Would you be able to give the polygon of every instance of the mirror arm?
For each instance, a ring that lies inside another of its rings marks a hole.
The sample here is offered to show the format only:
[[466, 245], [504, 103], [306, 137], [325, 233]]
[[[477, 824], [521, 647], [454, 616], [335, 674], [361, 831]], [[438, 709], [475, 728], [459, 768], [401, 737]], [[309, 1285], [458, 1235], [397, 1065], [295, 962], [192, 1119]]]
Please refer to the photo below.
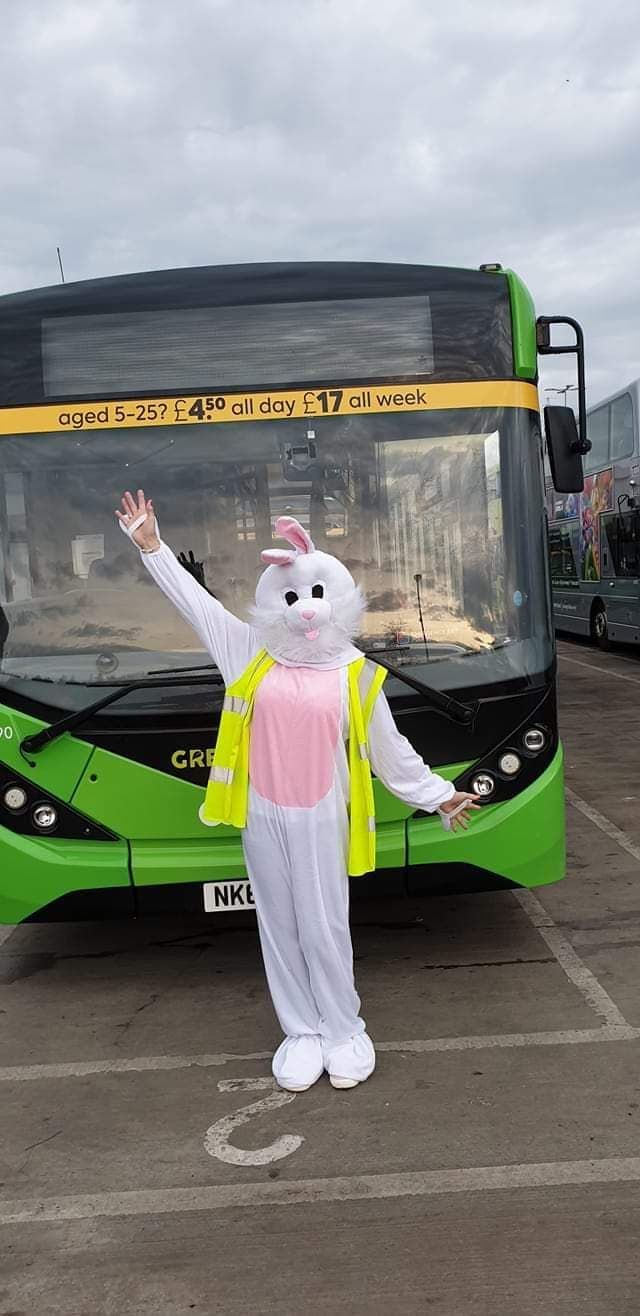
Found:
[[[578, 441], [572, 444], [572, 451], [584, 456], [591, 450], [591, 442], [587, 439], [584, 340], [582, 328], [576, 320], [570, 317], [549, 316], [539, 316], [537, 322], [537, 347], [540, 355], [554, 355], [571, 354], [576, 356], [578, 385]], [[575, 334], [575, 343], [567, 345], [552, 345], [550, 328], [551, 324], [560, 324], [571, 327]]]

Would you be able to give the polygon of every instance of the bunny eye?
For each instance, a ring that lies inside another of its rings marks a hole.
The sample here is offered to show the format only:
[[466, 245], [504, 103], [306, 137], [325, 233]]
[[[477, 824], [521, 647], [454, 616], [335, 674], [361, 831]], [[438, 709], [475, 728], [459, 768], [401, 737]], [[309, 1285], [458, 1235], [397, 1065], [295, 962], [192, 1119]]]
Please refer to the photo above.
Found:
[[289, 590], [284, 595], [287, 605], [291, 606], [298, 601], [298, 595], [294, 590]]
[[324, 598], [324, 588], [322, 584], [315, 584], [312, 588], [312, 598]]

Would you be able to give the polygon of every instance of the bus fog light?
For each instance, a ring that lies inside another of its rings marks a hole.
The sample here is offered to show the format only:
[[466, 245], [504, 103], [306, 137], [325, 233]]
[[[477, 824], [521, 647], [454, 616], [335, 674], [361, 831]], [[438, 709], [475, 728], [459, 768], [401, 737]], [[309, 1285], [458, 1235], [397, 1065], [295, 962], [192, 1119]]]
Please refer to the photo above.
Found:
[[524, 734], [523, 739], [523, 743], [526, 749], [533, 753], [538, 753], [546, 746], [546, 737], [544, 732], [538, 728], [529, 728]]
[[12, 785], [5, 790], [3, 796], [3, 802], [6, 807], [12, 811], [19, 812], [24, 809], [27, 803], [27, 792], [19, 785]]
[[506, 752], [500, 758], [498, 762], [499, 771], [508, 776], [515, 776], [520, 770], [522, 765], [521, 760], [517, 754], [513, 752]]
[[493, 777], [487, 772], [482, 771], [476, 774], [471, 781], [471, 789], [473, 793], [485, 798], [491, 796], [495, 789], [495, 782]]
[[54, 828], [58, 820], [58, 816], [57, 811], [52, 804], [42, 803], [35, 806], [32, 812], [32, 818], [33, 822], [40, 830], [49, 831]]

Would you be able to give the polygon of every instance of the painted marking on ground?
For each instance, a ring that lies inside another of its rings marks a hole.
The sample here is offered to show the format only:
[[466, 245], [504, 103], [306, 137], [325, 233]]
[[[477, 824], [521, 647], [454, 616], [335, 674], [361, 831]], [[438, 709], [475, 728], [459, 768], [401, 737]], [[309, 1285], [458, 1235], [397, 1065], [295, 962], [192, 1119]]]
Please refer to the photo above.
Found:
[[0, 947], [6, 943], [13, 934], [16, 929], [15, 925], [0, 925]]
[[590, 671], [598, 672], [608, 676], [613, 676], [630, 683], [640, 685], [640, 677], [634, 677], [621, 673], [613, 668], [605, 668], [599, 665], [583, 662], [567, 655], [563, 653], [557, 653], [560, 661], [567, 662]]
[[578, 1030], [558, 1030], [542, 1032], [471, 1036], [391, 1042], [376, 1042], [377, 1052], [391, 1052], [416, 1053], [532, 1047], [635, 1041], [640, 1039], [640, 1028], [625, 1024]]
[[217, 1084], [220, 1091], [257, 1090], [271, 1089], [268, 1095], [216, 1121], [207, 1130], [203, 1145], [209, 1155], [228, 1164], [239, 1166], [263, 1166], [291, 1155], [303, 1144], [304, 1138], [299, 1135], [284, 1134], [268, 1146], [254, 1149], [240, 1149], [230, 1143], [229, 1139], [234, 1130], [246, 1125], [249, 1121], [293, 1102], [297, 1094], [278, 1089], [273, 1078], [260, 1077], [223, 1080]]
[[225, 1053], [213, 1054], [143, 1056], [110, 1060], [101, 1060], [10, 1066], [0, 1067], [0, 1082], [83, 1077], [87, 1075], [108, 1073], [112, 1074], [188, 1068], [192, 1066], [209, 1068], [234, 1063], [271, 1060], [273, 1050], [242, 1054]]
[[520, 1164], [288, 1181], [276, 1181], [153, 1190], [139, 1190], [0, 1201], [0, 1224], [87, 1219], [101, 1217], [158, 1215], [171, 1213], [279, 1206], [436, 1195], [443, 1194], [640, 1182], [640, 1157]]
[[[271, 1060], [272, 1051], [242, 1054], [204, 1054], [132, 1057], [127, 1059], [7, 1066], [0, 1068], [0, 1082], [16, 1082], [63, 1079], [105, 1074], [119, 1074], [217, 1067], [231, 1063], [235, 1064]], [[636, 1041], [640, 1039], [640, 1028], [625, 1024], [586, 1029], [488, 1035], [478, 1035], [376, 1042], [376, 1051], [381, 1052], [419, 1054], [433, 1052], [533, 1047]], [[269, 1079], [261, 1077], [255, 1080], [256, 1090], [260, 1090]], [[228, 1080], [236, 1085], [239, 1080]]]
[[[587, 657], [599, 657], [598, 651], [589, 645], [565, 639], [557, 638], [557, 645], [559, 656], [572, 656], [577, 652], [582, 652]], [[620, 652], [619, 648], [607, 652], [608, 659], [634, 668], [636, 672], [640, 671], [640, 663], [637, 657], [631, 657], [627, 654]], [[635, 653], [640, 652], [636, 648]]]
[[241, 1091], [255, 1091], [272, 1090], [276, 1087], [274, 1078], [271, 1076], [257, 1076], [255, 1077], [245, 1077], [224, 1079], [217, 1082], [217, 1087], [219, 1091], [225, 1093]]
[[568, 787], [566, 787], [566, 797], [568, 802], [578, 811], [640, 863], [640, 847], [621, 829], [616, 826], [612, 821], [595, 809]]
[[552, 952], [567, 977], [581, 994], [589, 1007], [604, 1020], [608, 1027], [628, 1028], [627, 1022], [615, 1003], [555, 924], [553, 920], [536, 896], [529, 890], [521, 890], [514, 893], [516, 899], [528, 916], [539, 934]]

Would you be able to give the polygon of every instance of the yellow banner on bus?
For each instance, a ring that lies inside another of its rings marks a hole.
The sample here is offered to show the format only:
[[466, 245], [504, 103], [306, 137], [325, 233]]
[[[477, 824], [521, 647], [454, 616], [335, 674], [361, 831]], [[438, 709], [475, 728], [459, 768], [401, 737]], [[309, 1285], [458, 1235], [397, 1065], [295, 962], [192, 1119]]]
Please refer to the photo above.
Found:
[[0, 409], [0, 435], [11, 435], [123, 429], [144, 427], [291, 419], [313, 420], [327, 416], [336, 416], [505, 407], [539, 411], [537, 388], [532, 384], [518, 381], [487, 381], [435, 384], [424, 380], [410, 383], [368, 384], [332, 388], [211, 393], [165, 397], [63, 403]]

